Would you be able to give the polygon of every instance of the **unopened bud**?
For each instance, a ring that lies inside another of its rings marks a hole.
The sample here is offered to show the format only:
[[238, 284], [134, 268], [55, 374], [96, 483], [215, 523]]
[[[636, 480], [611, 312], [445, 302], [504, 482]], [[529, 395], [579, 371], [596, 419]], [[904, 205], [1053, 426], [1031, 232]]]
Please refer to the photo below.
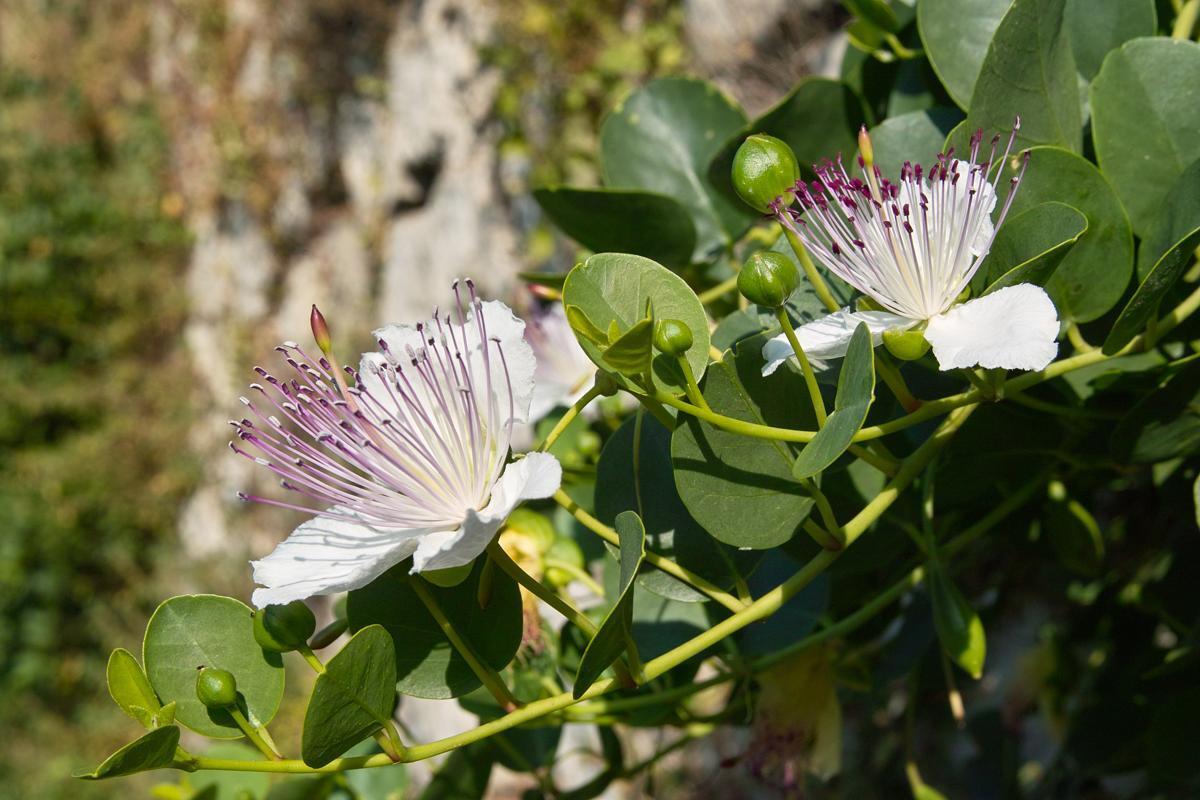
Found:
[[781, 308], [799, 285], [799, 273], [792, 261], [782, 254], [772, 251], [760, 251], [750, 255], [738, 276], [737, 284], [739, 292], [751, 302], [769, 308]]
[[919, 359], [927, 353], [931, 346], [921, 330], [893, 330], [884, 330], [881, 340], [890, 354], [903, 361], [914, 361]]
[[289, 652], [307, 646], [307, 641], [315, 632], [316, 621], [313, 613], [303, 601], [297, 600], [284, 605], [270, 605], [255, 612], [253, 629], [255, 641], [265, 650], [273, 652]]
[[237, 701], [237, 690], [235, 677], [228, 670], [206, 667], [202, 667], [198, 672], [196, 684], [196, 695], [202, 704], [211, 709], [223, 709], [234, 705]]
[[865, 125], [862, 125], [858, 135], [858, 143], [860, 155], [863, 159], [864, 165], [868, 168], [872, 167], [874, 163], [874, 153], [872, 143]]
[[675, 319], [664, 319], [657, 321], [654, 336], [654, 344], [657, 349], [667, 355], [676, 357], [683, 356], [692, 346], [694, 339], [690, 328], [682, 321]]
[[331, 336], [325, 319], [315, 304], [312, 307], [310, 318], [310, 323], [315, 342], [323, 353], [328, 356], [332, 348]]
[[780, 139], [764, 134], [756, 134], [747, 138], [738, 149], [735, 155], [732, 170], [732, 180], [736, 191], [743, 201], [760, 212], [769, 213], [777, 199], [782, 198], [781, 203], [785, 206], [790, 206], [794, 199], [794, 191], [800, 176], [798, 164], [792, 149]]

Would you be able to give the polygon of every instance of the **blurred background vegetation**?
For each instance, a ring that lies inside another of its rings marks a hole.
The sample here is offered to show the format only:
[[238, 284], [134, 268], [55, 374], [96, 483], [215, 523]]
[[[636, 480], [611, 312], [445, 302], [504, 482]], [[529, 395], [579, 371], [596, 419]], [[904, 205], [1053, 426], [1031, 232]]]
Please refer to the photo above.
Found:
[[[128, 739], [128, 721], [111, 710], [104, 687], [104, 661], [112, 646], [137, 647], [142, 626], [159, 598], [184, 591], [247, 592], [246, 558], [257, 546], [241, 534], [252, 526], [262, 545], [288, 528], [283, 518], [267, 513], [249, 518], [227, 499], [240, 476], [227, 474], [220, 425], [232, 412], [251, 363], [285, 332], [267, 314], [230, 303], [213, 308], [210, 295], [224, 289], [203, 273], [205, 247], [226, 245], [231, 297], [244, 299], [243, 272], [258, 269], [256, 252], [277, 265], [252, 287], [273, 310], [287, 304], [289, 271], [355, 199], [337, 120], [348, 105], [378, 109], [403, 78], [388, 42], [412, 33], [438, 53], [437, 36], [469, 27], [479, 81], [487, 83], [477, 148], [500, 154], [477, 180], [497, 186], [503, 227], [512, 230], [516, 263], [495, 265], [492, 288], [510, 286], [516, 270], [572, 255], [549, 231], [526, 194], [531, 184], [596, 182], [595, 139], [601, 115], [633, 86], [654, 75], [700, 69], [688, 39], [727, 24], [707, 17], [712, 4], [661, 0], [516, 0], [502, 3], [329, 0], [278, 3], [210, 0], [10, 0], [0, 11], [0, 515], [0, 799], [134, 796], [150, 783], [84, 784], [65, 777]], [[762, 102], [790, 84], [804, 68], [781, 46], [772, 60], [779, 74], [735, 74], [756, 53], [745, 50], [707, 70], [715, 78], [724, 69]], [[770, 4], [768, 45], [784, 45], [790, 30], [825, 35], [839, 16], [820, 3]], [[378, 221], [354, 212], [356, 240], [365, 241], [368, 295], [380, 290], [378, 272], [387, 257]], [[300, 221], [279, 221], [290, 168], [304, 149], [329, 149], [303, 171]], [[204, 487], [219, 489], [218, 512], [181, 526], [181, 514]], [[339, 285], [352, 265], [340, 264], [335, 261], [311, 281], [317, 295]], [[229, 523], [213, 545], [197, 550], [189, 530], [212, 528]], [[240, 235], [256, 220], [264, 248], [237, 249]], [[387, 213], [397, 215], [423, 203], [399, 197]], [[264, 41], [268, 52], [266, 67], [254, 61]], [[762, 39], [759, 20], [743, 37]], [[418, 162], [408, 175], [429, 181]], [[297, 113], [308, 127], [295, 137]], [[368, 324], [385, 321], [368, 308]]]

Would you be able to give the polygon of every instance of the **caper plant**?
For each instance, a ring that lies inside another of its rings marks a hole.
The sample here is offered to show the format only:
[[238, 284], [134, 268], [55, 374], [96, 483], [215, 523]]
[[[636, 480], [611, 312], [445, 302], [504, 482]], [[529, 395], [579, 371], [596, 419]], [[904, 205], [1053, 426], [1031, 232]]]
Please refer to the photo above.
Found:
[[[462, 280], [448, 311], [373, 331], [378, 346], [355, 365], [339, 361], [325, 316], [312, 308], [313, 343], [280, 345], [281, 371], [257, 367], [230, 448], [278, 478], [279, 490], [242, 499], [302, 511], [307, 519], [253, 564], [253, 604], [204, 594], [167, 599], [148, 622], [140, 659], [117, 649], [108, 668], [113, 699], [148, 730], [85, 777], [102, 779], [155, 768], [185, 772], [177, 797], [199, 797], [207, 771], [301, 775], [313, 797], [372, 796], [361, 774], [402, 775], [405, 764], [452, 753], [439, 778], [479, 797], [493, 762], [530, 774], [537, 796], [584, 798], [653, 767], [670, 750], [725, 728], [753, 728], [726, 760], [785, 792], [821, 789], [843, 773], [843, 696], [854, 690], [878, 700], [877, 723], [904, 743], [874, 758], [876, 791], [898, 780], [919, 798], [940, 796], [922, 775], [918, 731], [944, 718], [966, 726], [991, 676], [1014, 669], [988, 650], [988, 619], [1003, 602], [979, 567], [1010, 555], [1041, 576], [1051, 563], [1093, 577], [1104, 574], [1106, 539], [1095, 513], [1079, 500], [1099, 469], [1169, 484], [1193, 475], [1183, 458], [1196, 454], [1200, 219], [1200, 105], [1177, 103], [1200, 74], [1195, 1], [1162, 20], [1150, 0], [993, 0], [955, 11], [949, 0], [846, 0], [855, 17], [840, 80], [809, 78], [755, 120], [713, 86], [690, 77], [651, 81], [610, 113], [599, 135], [605, 187], [544, 187], [534, 194], [548, 218], [588, 251], [570, 272], [527, 274], [537, 294], [527, 322]], [[420, 741], [398, 723], [406, 696], [459, 702], [480, 724], [440, 740]], [[286, 660], [315, 673], [296, 753], [280, 748], [268, 729], [282, 701]], [[573, 785], [554, 770], [564, 723], [599, 725], [604, 769]], [[637, 763], [625, 759], [619, 731], [648, 726], [673, 730], [670, 746]], [[244, 756], [211, 753], [184, 729], [212, 739], [246, 739]], [[335, 595], [333, 621], [319, 630], [307, 602]], [[286, 778], [269, 792], [296, 790]]]

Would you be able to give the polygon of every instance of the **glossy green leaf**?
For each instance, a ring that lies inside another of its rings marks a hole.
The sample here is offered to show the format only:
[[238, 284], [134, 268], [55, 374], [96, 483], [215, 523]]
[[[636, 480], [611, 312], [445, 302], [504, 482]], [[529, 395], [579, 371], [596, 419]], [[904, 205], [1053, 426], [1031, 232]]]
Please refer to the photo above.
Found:
[[695, 248], [696, 233], [688, 210], [671, 197], [644, 191], [600, 188], [591, 189], [562, 186], [535, 189], [533, 196], [550, 219], [559, 229], [593, 252], [627, 252], [643, 256], [674, 268], [688, 266]]
[[1115, 455], [1123, 461], [1146, 464], [1159, 462], [1196, 453], [1200, 448], [1200, 360], [1191, 360], [1174, 374], [1166, 384], [1138, 402], [1118, 424], [1112, 435], [1111, 448]]
[[795, 153], [803, 174], [811, 176], [811, 165], [827, 158], [834, 159], [840, 152], [847, 156], [857, 150], [857, 131], [866, 121], [862, 100], [853, 89], [841, 82], [822, 78], [805, 78], [791, 92], [760, 117], [747, 124], [726, 140], [714, 156], [707, 170], [708, 179], [727, 197], [745, 207], [737, 197], [732, 185], [731, 170], [735, 153], [746, 137], [755, 133], [765, 133], [785, 141]]
[[1153, 36], [1157, 25], [1157, 15], [1154, 0], [1067, 0], [1066, 13], [1066, 25], [1077, 69], [1083, 78], [1090, 81], [1098, 73], [1107, 54], [1133, 38]]
[[[1133, 242], [1127, 218], [1115, 193], [1094, 165], [1080, 157], [1057, 148], [1039, 147], [1031, 150], [1031, 160], [1009, 214], [1016, 215], [1046, 202], [1060, 202], [1075, 208], [1087, 217], [1088, 228], [1062, 260], [1046, 285], [1062, 319], [1085, 323], [1102, 316], [1120, 300], [1128, 285], [1133, 268]], [[1009, 179], [1015, 175], [1017, 167], [1011, 163], [1006, 166], [1000, 182], [1001, 203], [1007, 195]]]
[[972, 282], [972, 286], [987, 286], [981, 294], [988, 294], [1003, 288], [1021, 283], [1045, 285], [1059, 265], [1088, 228], [1087, 218], [1078, 210], [1061, 203], [1053, 202], [1040, 204], [1007, 219], [998, 232], [984, 264]]
[[854, 15], [885, 31], [896, 32], [899, 28], [899, 22], [896, 12], [889, 6], [885, 0], [842, 0], [843, 5]]
[[1007, 132], [1012, 128], [1015, 115], [1019, 114], [1022, 122], [1017, 141], [1020, 146], [1055, 145], [1077, 153], [1082, 152], [1082, 117], [1078, 79], [1063, 21], [1065, 0], [1015, 0], [998, 27], [987, 52], [971, 97], [968, 119], [971, 129], [982, 128], [988, 136], [996, 132]]
[[876, 165], [884, 176], [894, 181], [898, 180], [902, 166], [907, 161], [916, 164], [929, 164], [935, 162], [949, 133], [964, 118], [957, 109], [933, 108], [892, 117], [870, 130]]
[[1144, 237], [1155, 228], [1168, 194], [1188, 167], [1200, 157], [1200, 104], [1195, 102], [1195, 86], [1200, 85], [1200, 43], [1159, 38], [1143, 38], [1130, 41], [1108, 55], [1091, 88], [1092, 127], [1097, 160], [1127, 209], [1135, 232]]
[[981, 677], [986, 655], [986, 639], [981, 620], [939, 564], [931, 562], [928, 568], [927, 580], [937, 634], [943, 650], [950, 659], [975, 679]]
[[1154, 264], [1123, 309], [1103, 345], [1104, 354], [1112, 354], [1120, 350], [1142, 331], [1157, 310], [1162, 300], [1183, 274], [1200, 242], [1200, 159], [1185, 171], [1172, 191], [1167, 197], [1159, 219], [1152, 233], [1141, 243], [1142, 260]]
[[[638, 428], [636, 419], [627, 419], [605, 445], [597, 465], [595, 513], [600, 520], [611, 525], [621, 511], [636, 510], [646, 529], [649, 548], [723, 588], [732, 587], [736, 575], [747, 576], [762, 555], [756, 552], [740, 551], [716, 541], [691, 517], [676, 490], [671, 458], [671, 433], [649, 415], [643, 417], [638, 439], [633, 438]], [[638, 578], [639, 585], [651, 592], [685, 602], [704, 602], [707, 596], [659, 570], [647, 568]]]
[[745, 125], [746, 117], [740, 108], [710, 83], [690, 78], [667, 78], [655, 80], [630, 95], [607, 116], [599, 134], [604, 181], [608, 187], [639, 189], [671, 197], [687, 208], [693, 222], [696, 240], [693, 260], [704, 260], [710, 253], [731, 243], [755, 217], [752, 211], [715, 191], [705, 180], [709, 163], [719, 147], [735, 132]]
[[[564, 286], [563, 303], [581, 346], [595, 364], [606, 371], [612, 368], [603, 358], [604, 348], [592, 340], [598, 330], [606, 337], [610, 326], [614, 324], [621, 334], [646, 318], [647, 304], [651, 303], [655, 317], [681, 320], [692, 330], [694, 342], [685, 355], [698, 381], [707, 367], [709, 340], [707, 318], [703, 307], [696, 295], [681, 278], [655, 262], [635, 255], [606, 253], [592, 256], [571, 271]], [[652, 360], [656, 383], [666, 390], [684, 391], [677, 364], [672, 359], [660, 354]], [[580, 314], [587, 319], [588, 328], [580, 329]]]
[[854, 436], [861, 429], [874, 398], [875, 375], [872, 337], [866, 325], [860, 323], [851, 338], [839, 377], [834, 409], [815, 437], [803, 447], [792, 468], [792, 474], [799, 479], [812, 477], [836, 461], [851, 444]]
[[[416, 578], [409, 575], [407, 565], [399, 565], [365, 587], [349, 592], [347, 608], [351, 629], [357, 631], [374, 624], [381, 625], [393, 639], [396, 658], [397, 690], [402, 694], [433, 699], [446, 699], [463, 695], [481, 685], [468, 664], [454, 648], [409, 583]], [[477, 600], [479, 577], [485, 560], [479, 558], [471, 574], [465, 581], [451, 588], [428, 586], [429, 591], [460, 636], [467, 641], [486, 664], [499, 672], [511, 661], [520, 643], [523, 622], [519, 589], [513, 581], [498, 571], [493, 571], [491, 596], [486, 608], [481, 609]]]
[[[775, 547], [790, 539], [813, 508], [813, 499], [791, 475], [796, 450], [784, 442], [740, 436], [687, 416], [673, 433], [671, 446], [675, 485], [691, 516], [715, 538], [735, 547], [761, 550]], [[736, 355], [712, 366], [704, 384], [704, 397], [714, 412], [748, 422], [813, 429], [815, 422], [804, 381], [795, 371], [785, 368], [766, 378], [761, 375], [763, 336], [756, 336], [738, 344]]]
[[127, 714], [150, 727], [159, 727], [153, 723], [151, 716], [160, 710], [161, 704], [141, 666], [130, 652], [122, 648], [117, 648], [111, 652], [106, 671], [107, 686], [111, 697]]
[[951, 98], [964, 110], [968, 107], [990, 43], [1012, 0], [921, 0], [917, 5], [918, 28], [927, 57]]
[[654, 320], [648, 318], [644, 318], [625, 331], [602, 352], [602, 359], [607, 367], [621, 374], [634, 377], [644, 375], [651, 367], [654, 352], [653, 343]]
[[87, 780], [96, 780], [117, 777], [162, 768], [170, 767], [173, 763], [180, 736], [180, 729], [175, 726], [168, 726], [149, 731], [138, 739], [124, 746], [111, 755], [90, 773], [75, 776]]
[[242, 732], [227, 712], [206, 708], [196, 696], [196, 672], [201, 665], [227, 670], [235, 676], [242, 711], [253, 724], [266, 725], [274, 717], [282, 698], [285, 678], [280, 655], [263, 651], [254, 638], [251, 609], [236, 599], [212, 595], [186, 595], [169, 599], [160, 605], [148, 622], [143, 643], [143, 661], [150, 684], [162, 701], [176, 703], [176, 720], [182, 725], [211, 738], [228, 739], [242, 737]]
[[583, 653], [572, 689], [573, 695], [577, 700], [625, 650], [632, 637], [633, 584], [645, 556], [645, 529], [639, 516], [630, 510], [617, 515], [613, 526], [620, 540], [619, 555], [620, 575], [617, 593], [610, 608]]
[[314, 768], [323, 766], [344, 753], [351, 747], [383, 728], [391, 720], [396, 691], [396, 656], [392, 638], [384, 628], [378, 625], [370, 625], [358, 631], [345, 646], [326, 665], [325, 670], [316, 680], [304, 721], [302, 745], [302, 758], [307, 765]]

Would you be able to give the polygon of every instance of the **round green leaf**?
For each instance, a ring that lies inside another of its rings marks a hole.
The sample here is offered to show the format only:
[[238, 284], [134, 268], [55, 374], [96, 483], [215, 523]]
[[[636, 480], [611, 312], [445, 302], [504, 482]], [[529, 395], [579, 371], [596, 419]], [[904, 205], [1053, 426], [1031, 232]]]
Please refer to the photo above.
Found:
[[[697, 524], [687, 511], [676, 490], [671, 460], [671, 434], [653, 418], [646, 416], [642, 421], [636, 461], [634, 455], [635, 418], [627, 420], [605, 445], [597, 466], [595, 505], [597, 517], [611, 526], [620, 512], [628, 510], [638, 511], [646, 531], [648, 549], [665, 556], [713, 583], [726, 588], [733, 585], [735, 570], [742, 575], [750, 574], [760, 555], [756, 553], [737, 551], [718, 542]], [[703, 602], [707, 596], [661, 571], [648, 567], [638, 577], [639, 584], [651, 592], [686, 602]]]
[[143, 662], [151, 685], [163, 703], [176, 702], [175, 720], [187, 727], [210, 738], [222, 739], [239, 738], [243, 733], [225, 711], [207, 709], [196, 696], [196, 671], [202, 666], [227, 670], [235, 676], [242, 711], [253, 724], [266, 725], [274, 717], [282, 698], [285, 677], [279, 653], [265, 653], [253, 638], [252, 610], [236, 599], [213, 595], [187, 595], [171, 598], [160, 605], [148, 622], [143, 643]]
[[1154, 0], [1067, 0], [1066, 13], [1066, 25], [1077, 69], [1083, 78], [1090, 81], [1099, 71], [1108, 53], [1130, 39], [1153, 36], [1157, 25], [1157, 15]]
[[[349, 593], [347, 611], [351, 629], [360, 630], [372, 624], [381, 625], [394, 640], [398, 690], [402, 694], [433, 699], [447, 699], [467, 693], [482, 685], [468, 664], [455, 650], [410, 584], [416, 577], [408, 575], [406, 564], [394, 568], [367, 586]], [[468, 579], [453, 587], [443, 588], [430, 585], [428, 589], [459, 635], [472, 646], [484, 662], [499, 672], [511, 661], [520, 643], [523, 624], [520, 594], [516, 583], [499, 571], [493, 571], [491, 596], [486, 609], [481, 609], [477, 600], [479, 577], [484, 561], [480, 558]]]
[[950, 96], [961, 108], [967, 109], [992, 37], [1013, 0], [922, 0], [917, 5], [918, 28], [927, 57]]
[[1074, 245], [1087, 230], [1087, 219], [1081, 212], [1062, 203], [1044, 203], [1009, 217], [998, 232], [986, 260], [972, 282], [972, 287], [986, 294], [1021, 283], [1045, 284]]
[[[564, 285], [563, 300], [581, 346], [595, 364], [608, 372], [614, 368], [604, 357], [604, 350], [592, 338], [613, 326], [622, 334], [645, 319], [649, 303], [655, 319], [679, 319], [692, 330], [693, 342], [686, 355], [696, 379], [700, 379], [707, 365], [709, 344], [708, 323], [704, 308], [695, 294], [682, 279], [656, 262], [639, 256], [616, 253], [602, 253], [591, 257], [571, 271]], [[662, 388], [682, 392], [684, 388], [675, 360], [660, 354], [652, 359], [656, 381]], [[576, 322], [577, 313], [582, 313], [594, 329], [592, 337], [581, 332]]]
[[1152, 233], [1141, 244], [1139, 269], [1145, 276], [1132, 297], [1122, 311], [1105, 342], [1103, 350], [1107, 354], [1116, 353], [1143, 330], [1160, 305], [1162, 300], [1182, 275], [1200, 241], [1200, 161], [1196, 161], [1181, 177], [1177, 185], [1167, 197], [1166, 204]]
[[812, 176], [811, 165], [825, 158], [834, 158], [839, 153], [850, 154], [856, 150], [858, 129], [866, 121], [863, 102], [854, 90], [842, 82], [823, 78], [809, 78], [802, 81], [786, 96], [760, 117], [747, 124], [726, 140], [713, 158], [707, 172], [709, 180], [728, 198], [738, 199], [731, 182], [731, 170], [735, 153], [746, 137], [755, 133], [765, 133], [783, 140], [792, 148], [803, 174]]
[[628, 97], [607, 116], [601, 128], [600, 143], [604, 180], [608, 187], [640, 189], [674, 198], [689, 210], [695, 229], [694, 261], [704, 260], [711, 252], [731, 243], [747, 226], [754, 215], [750, 210], [715, 191], [706, 181], [708, 164], [719, 147], [747, 121], [741, 109], [710, 83], [690, 78], [656, 79]]
[[996, 30], [972, 93], [968, 117], [971, 129], [982, 128], [988, 135], [1010, 129], [1017, 114], [1023, 119], [1017, 142], [1025, 146], [1044, 144], [1060, 146], [1073, 152], [1082, 152], [1082, 117], [1078, 77], [1063, 22], [1064, 0], [1016, 0]]
[[616, 189], [592, 189], [568, 187], [547, 187], [534, 190], [534, 197], [545, 213], [558, 228], [593, 252], [626, 252], [644, 256], [674, 268], [688, 266], [695, 248], [696, 233], [688, 210], [671, 197], [643, 191]]
[[[1030, 162], [1009, 214], [1015, 215], [1046, 202], [1059, 202], [1075, 208], [1086, 216], [1088, 228], [1062, 260], [1045, 286], [1063, 319], [1085, 323], [1102, 316], [1119, 301], [1128, 285], [1133, 266], [1133, 241], [1125, 213], [1115, 193], [1096, 167], [1081, 157], [1058, 148], [1040, 147], [1032, 149]], [[999, 193], [1005, 197], [1009, 190], [1009, 179], [1017, 173], [1018, 165], [1009, 162], [1000, 181]]]
[[889, 118], [870, 131], [875, 163], [883, 175], [894, 181], [898, 179], [902, 167], [905, 162], [927, 164], [934, 163], [949, 133], [963, 118], [958, 109], [942, 108], [932, 108]]
[[1135, 231], [1143, 237], [1153, 230], [1167, 195], [1188, 166], [1200, 158], [1200, 105], [1195, 100], [1195, 86], [1200, 85], [1200, 43], [1159, 38], [1143, 38], [1130, 41], [1108, 55], [1091, 88], [1092, 127], [1097, 160], [1127, 209]]
[[[676, 489], [692, 517], [718, 540], [735, 547], [761, 550], [775, 547], [791, 539], [813, 508], [814, 500], [792, 476], [791, 469], [798, 449], [782, 442], [739, 436], [688, 416], [675, 430], [671, 447]], [[739, 344], [735, 355], [713, 366], [704, 384], [704, 396], [714, 412], [749, 422], [813, 428], [814, 420], [804, 381], [794, 370], [782, 369], [765, 379], [761, 373], [763, 336], [755, 336]]]

